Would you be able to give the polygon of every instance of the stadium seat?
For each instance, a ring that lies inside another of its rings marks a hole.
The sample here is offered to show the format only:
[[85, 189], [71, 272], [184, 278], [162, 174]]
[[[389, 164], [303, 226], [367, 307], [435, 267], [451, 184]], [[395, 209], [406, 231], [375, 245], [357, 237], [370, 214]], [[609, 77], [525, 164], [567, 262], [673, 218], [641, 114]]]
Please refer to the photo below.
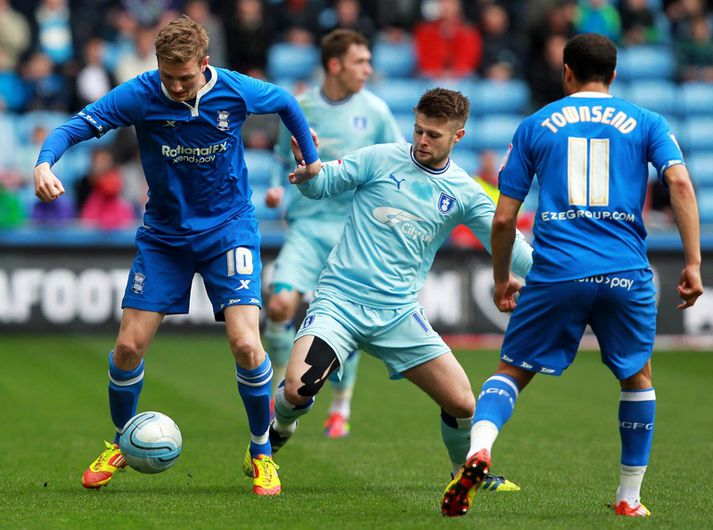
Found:
[[479, 165], [479, 161], [478, 152], [468, 148], [465, 146], [460, 144], [455, 147], [452, 153], [451, 157], [454, 162], [468, 173], [468, 174], [473, 175]]
[[412, 142], [413, 138], [414, 125], [415, 119], [414, 115], [411, 111], [407, 113], [400, 113], [394, 115], [399, 129], [404, 136], [407, 142]]
[[469, 96], [471, 104], [471, 114], [482, 115], [503, 113], [518, 114], [526, 112], [530, 103], [530, 95], [528, 87], [524, 82], [519, 80], [501, 81], [484, 80], [475, 83], [471, 92], [466, 88], [465, 95]]
[[692, 179], [697, 188], [701, 188], [705, 187], [713, 189], [713, 151], [702, 151], [692, 154], [686, 158], [687, 166]]
[[267, 71], [270, 79], [299, 80], [304, 80], [311, 79], [316, 68], [319, 62], [319, 53], [316, 47], [312, 45], [298, 45], [287, 43], [277, 43], [270, 47], [268, 52]]
[[617, 70], [619, 78], [624, 81], [628, 81], [650, 79], [671, 79], [675, 72], [675, 60], [673, 53], [669, 47], [659, 46], [640, 45], [627, 48], [620, 49]]
[[248, 169], [249, 181], [252, 186], [256, 187], [260, 186], [265, 187], [269, 187], [272, 173], [275, 167], [276, 162], [272, 151], [261, 149], [245, 149], [245, 157], [246, 165]]
[[687, 154], [698, 151], [713, 150], [713, 116], [709, 117], [692, 117], [687, 120], [681, 128], [682, 131], [681, 140], [682, 147], [687, 151]]
[[58, 112], [44, 111], [34, 111], [18, 116], [16, 123], [17, 140], [22, 143], [31, 143], [33, 130], [37, 127], [44, 127], [49, 132], [69, 119], [71, 115]]
[[655, 79], [653, 80], [634, 80], [629, 84], [627, 97], [634, 103], [655, 112], [668, 116], [677, 113], [678, 109], [678, 98], [676, 86], [673, 82], [663, 79]]
[[12, 111], [20, 111], [26, 103], [26, 91], [22, 80], [18, 75], [11, 72], [0, 72], [0, 103], [3, 103], [0, 106]]
[[704, 224], [713, 224], [713, 188], [706, 188], [697, 190], [697, 197], [700, 221]]
[[405, 114], [411, 112], [413, 108], [417, 103], [426, 86], [424, 81], [417, 79], [384, 79], [379, 82], [369, 86], [369, 89], [385, 101], [394, 114], [400, 113]]
[[15, 120], [14, 115], [0, 113], [0, 138], [2, 138], [2, 147], [0, 150], [0, 169], [13, 167], [14, 163], [16, 148], [16, 143]]
[[682, 113], [687, 116], [698, 116], [702, 114], [713, 115], [713, 84], [709, 83], [687, 83], [682, 85], [679, 90], [679, 97], [681, 104]]
[[415, 57], [413, 48], [413, 44], [409, 41], [394, 43], [380, 41], [374, 44], [372, 51], [372, 62], [375, 72], [384, 78], [403, 78], [408, 77], [412, 74], [415, 64]]
[[507, 148], [511, 141], [515, 131], [523, 118], [521, 116], [503, 115], [491, 115], [475, 120], [470, 120], [466, 127], [466, 134], [462, 143], [477, 151], [489, 149], [495, 150], [498, 154], [506, 152]]

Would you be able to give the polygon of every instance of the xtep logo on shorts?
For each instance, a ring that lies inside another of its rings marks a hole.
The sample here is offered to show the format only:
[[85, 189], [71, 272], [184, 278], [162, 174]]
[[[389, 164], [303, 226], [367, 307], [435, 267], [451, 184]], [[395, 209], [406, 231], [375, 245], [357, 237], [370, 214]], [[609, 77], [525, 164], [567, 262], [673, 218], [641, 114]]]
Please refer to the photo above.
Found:
[[433, 239], [432, 235], [418, 225], [419, 222], [425, 220], [401, 209], [390, 207], [377, 207], [371, 212], [375, 219], [384, 224], [395, 228], [411, 239], [429, 242]]
[[166, 145], [162, 145], [161, 150], [161, 154], [169, 159], [174, 164], [183, 162], [196, 164], [201, 163], [210, 163], [214, 162], [217, 153], [227, 152], [228, 148], [228, 140], [221, 143], [208, 146], [195, 147], [180, 145], [173, 147]]

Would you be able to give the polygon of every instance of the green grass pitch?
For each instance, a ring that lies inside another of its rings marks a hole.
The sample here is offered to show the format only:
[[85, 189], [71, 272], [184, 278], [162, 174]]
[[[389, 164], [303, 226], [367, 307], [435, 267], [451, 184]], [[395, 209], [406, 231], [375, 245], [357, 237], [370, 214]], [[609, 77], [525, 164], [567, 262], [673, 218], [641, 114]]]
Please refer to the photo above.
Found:
[[[440, 495], [448, 480], [449, 463], [440, 439], [438, 407], [409, 383], [388, 381], [382, 363], [364, 355], [353, 405], [352, 435], [345, 440], [327, 441], [320, 430], [329, 398], [323, 393], [291, 442], [277, 455], [284, 494], [275, 498], [258, 498], [250, 492], [250, 483], [239, 470], [249, 433], [236, 388], [233, 364], [222, 335], [176, 335], [164, 330], [156, 339], [146, 359], [145, 385], [139, 409], [164, 411], [178, 422], [184, 437], [183, 454], [168, 472], [150, 476], [130, 470], [119, 473], [108, 487], [95, 492], [82, 489], [80, 475], [112, 433], [107, 404], [107, 353], [114, 337], [4, 336], [0, 340], [0, 528], [203, 528], [290, 529], [425, 528], [712, 528], [713, 401], [710, 392], [713, 355], [693, 352], [657, 352], [654, 357], [654, 379], [659, 402], [654, 447], [642, 497], [654, 515], [647, 521], [615, 518], [608, 509], [618, 482], [619, 438], [617, 425], [618, 385], [594, 353], [582, 353], [562, 378], [539, 376], [522, 395], [514, 415], [495, 445], [493, 470], [521, 484], [523, 492], [506, 494], [478, 493], [472, 511], [462, 519], [444, 519], [439, 512]], [[458, 352], [476, 393], [497, 363], [496, 352]]]

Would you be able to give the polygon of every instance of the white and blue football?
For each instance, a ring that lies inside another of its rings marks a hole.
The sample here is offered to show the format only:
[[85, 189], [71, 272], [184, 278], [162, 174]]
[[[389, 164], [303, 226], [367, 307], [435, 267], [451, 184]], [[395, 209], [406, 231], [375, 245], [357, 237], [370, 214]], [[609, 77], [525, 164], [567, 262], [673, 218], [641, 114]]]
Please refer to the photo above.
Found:
[[119, 441], [119, 447], [123, 456], [130, 467], [142, 473], [153, 474], [162, 472], [172, 466], [182, 451], [182, 436], [177, 424], [169, 417], [163, 413], [152, 411], [148, 411], [137, 414], [128, 421], [122, 430]]

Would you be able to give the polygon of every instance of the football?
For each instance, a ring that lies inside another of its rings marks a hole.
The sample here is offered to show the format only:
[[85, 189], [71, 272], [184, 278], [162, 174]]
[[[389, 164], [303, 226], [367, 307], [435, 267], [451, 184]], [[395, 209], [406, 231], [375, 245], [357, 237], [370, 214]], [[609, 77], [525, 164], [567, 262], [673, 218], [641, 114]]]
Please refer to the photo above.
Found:
[[124, 427], [120, 436], [119, 445], [121, 452], [129, 466], [142, 473], [153, 474], [164, 471], [172, 466], [182, 451], [182, 435], [176, 423], [169, 417], [163, 413], [152, 411], [148, 411], [137, 414], [128, 421]]

